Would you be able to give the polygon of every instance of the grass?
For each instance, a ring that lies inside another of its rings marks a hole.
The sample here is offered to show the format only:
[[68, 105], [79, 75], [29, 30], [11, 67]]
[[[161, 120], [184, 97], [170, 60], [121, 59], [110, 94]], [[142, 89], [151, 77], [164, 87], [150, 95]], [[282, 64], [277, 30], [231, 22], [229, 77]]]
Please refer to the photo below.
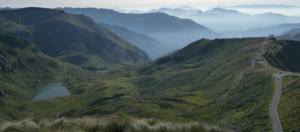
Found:
[[300, 109], [300, 99], [299, 101], [300, 93], [300, 78], [295, 76], [288, 76], [284, 78], [283, 82], [282, 95], [279, 106], [279, 114], [281, 122], [283, 129], [283, 131], [288, 131], [293, 132], [300, 131], [300, 123], [299, 125], [300, 119], [299, 115]]
[[148, 56], [142, 51], [103, 27], [97, 24], [91, 19], [85, 16], [81, 15], [68, 14], [63, 11], [50, 9], [38, 8], [30, 7], [32, 8], [27, 8], [12, 10], [6, 10], [0, 11], [0, 34], [22, 37], [35, 43], [42, 52], [49, 56], [56, 57], [63, 61], [68, 62], [83, 67], [89, 67], [91, 69], [99, 69], [111, 67], [120, 67], [125, 65], [140, 64], [144, 64], [150, 60]]
[[[57, 58], [47, 56], [40, 52], [38, 48], [28, 41], [20, 38], [10, 37], [0, 37], [0, 123], [13, 122], [5, 131], [120, 131], [148, 131], [158, 132], [166, 131], [170, 132], [189, 131], [221, 131], [228, 127], [240, 131], [271, 131], [270, 120], [268, 116], [268, 107], [271, 100], [274, 83], [272, 72], [267, 70], [261, 65], [247, 71], [238, 85], [234, 88], [234, 80], [241, 72], [250, 67], [250, 62], [259, 51], [260, 44], [265, 38], [222, 39], [210, 40], [199, 40], [176, 52], [145, 65], [129, 66], [129, 64], [139, 64], [147, 61], [147, 56], [143, 56], [143, 52], [139, 51], [105, 29], [99, 27], [88, 18], [76, 15], [58, 15], [54, 19], [52, 15], [60, 12], [44, 9], [29, 8], [25, 10], [40, 10], [50, 16], [38, 14], [29, 22], [33, 27], [38, 20], [50, 20], [38, 29], [14, 23], [17, 17], [6, 12], [0, 12], [1, 18], [0, 29], [5, 28], [4, 33], [16, 34], [25, 31], [25, 37], [32, 38], [44, 52]], [[299, 78], [293, 77], [287, 77], [284, 81], [284, 89], [279, 111], [283, 126], [285, 131], [299, 131], [298, 106], [298, 86]], [[299, 71], [299, 43], [295, 41], [276, 41], [266, 47], [267, 52], [264, 56], [272, 65], [285, 70]], [[35, 91], [41, 86], [50, 82], [62, 82], [71, 92], [72, 96], [37, 102], [30, 101]], [[43, 36], [44, 31], [54, 31], [60, 23], [65, 29], [58, 33], [65, 34], [58, 39], [54, 36]], [[70, 64], [62, 62], [60, 60], [69, 61], [80, 66], [87, 65], [87, 69], [95, 67], [101, 67], [100, 71], [89, 72]], [[58, 47], [64, 49], [58, 54], [54, 53], [57, 48], [52, 44], [70, 43], [75, 44], [68, 47]], [[88, 116], [101, 117], [111, 115], [115, 119], [91, 119], [78, 118]], [[94, 35], [100, 37], [103, 47], [97, 47], [100, 40], [93, 39]], [[29, 119], [30, 124], [18, 123], [21, 119]], [[222, 98], [226, 91], [230, 91], [226, 99]], [[41, 36], [31, 36], [34, 30]], [[57, 117], [68, 117], [58, 121]], [[70, 34], [63, 31], [75, 31]], [[130, 119], [135, 116], [140, 119]], [[48, 19], [42, 17], [49, 17], [53, 19]], [[214, 124], [219, 125], [209, 125], [205, 123]], [[35, 127], [35, 124], [42, 127]]]
[[[229, 89], [233, 87], [233, 81], [235, 77], [241, 71], [250, 66], [250, 61], [257, 51], [259, 44], [264, 39], [235, 39], [231, 40], [199, 41], [174, 54], [156, 61], [143, 67], [136, 72], [135, 69], [126, 71], [120, 70], [112, 73], [108, 72], [101, 75], [95, 75], [96, 78], [102, 78], [94, 80], [101, 85], [95, 86], [90, 92], [86, 91], [85, 95], [90, 95], [88, 100], [97, 100], [97, 98], [93, 98], [94, 94], [98, 96], [107, 97], [111, 97], [116, 94], [124, 93], [128, 96], [105, 101], [92, 107], [94, 114], [108, 114], [117, 113], [124, 116], [131, 115], [143, 118], [149, 118], [153, 117], [170, 121], [188, 122], [193, 120], [219, 124], [227, 126], [232, 126], [241, 131], [267, 131], [271, 130], [268, 115], [268, 105], [271, 98], [272, 88], [272, 76], [269, 71], [264, 71], [260, 73], [256, 73], [254, 69], [245, 75], [238, 87], [224, 100], [221, 99], [222, 95]], [[204, 47], [206, 53], [199, 52]], [[136, 96], [137, 92], [141, 96]], [[131, 73], [128, 77], [127, 73]]]
[[115, 119], [108, 117], [96, 118], [84, 117], [81, 118], [71, 119], [64, 118], [66, 119], [54, 119], [50, 120], [48, 119], [44, 120], [42, 119], [38, 122], [29, 119], [17, 122], [9, 122], [4, 126], [0, 128], [0, 130], [7, 131], [15, 131], [26, 132], [33, 131], [31, 132], [38, 131], [54, 131], [59, 132], [63, 131], [68, 132], [77, 131], [94, 132], [98, 131], [105, 132], [141, 132], [139, 131], [148, 132], [200, 132], [198, 131], [205, 132], [229, 132], [232, 130], [218, 126], [210, 125], [204, 123], [196, 122], [181, 123], [173, 122], [169, 122], [163, 121], [156, 119], [145, 119], [127, 118], [128, 119], [121, 118]]
[[[34, 113], [30, 110], [45, 105], [35, 104], [30, 101], [33, 96], [36, 89], [45, 84], [51, 82], [61, 82], [68, 87], [69, 87], [71, 92], [76, 91], [75, 88], [71, 89], [71, 85], [76, 87], [78, 79], [80, 73], [83, 77], [87, 73], [80, 69], [74, 66], [59, 61], [43, 54], [31, 43], [23, 39], [5, 36], [1, 36], [0, 40], [1, 54], [0, 52], [1, 64], [1, 70], [0, 81], [2, 94], [1, 101], [6, 105], [3, 105], [0, 114], [6, 119], [18, 119], [26, 117], [27, 114]], [[45, 103], [51, 109], [66, 109], [59, 107], [58, 103], [51, 103], [57, 107], [50, 106], [48, 101], [49, 104]], [[71, 102], [76, 100], [70, 99], [65, 99]], [[40, 111], [46, 110], [48, 109], [40, 109]]]
[[299, 66], [300, 68], [300, 62], [299, 64], [298, 58], [300, 58], [300, 53], [298, 52], [300, 49], [300, 44], [298, 41], [288, 40], [286, 41], [276, 41], [271, 44], [272, 45], [267, 46], [267, 51], [264, 56], [271, 65], [281, 69], [284, 70], [288, 71], [299, 72], [300, 71]]
[[222, 116], [225, 117], [224, 123], [237, 124], [237, 129], [243, 129], [243, 131], [252, 131], [253, 129], [257, 131], [270, 131], [271, 129], [270, 124], [270, 120], [268, 116], [268, 111], [270, 100], [272, 96], [273, 82], [272, 74], [266, 73], [251, 73], [245, 77], [237, 88], [229, 95], [229, 99], [225, 101], [222, 107], [221, 105], [221, 114], [225, 114]]
[[[26, 94], [20, 99], [26, 101], [19, 101], [6, 99], [11, 106], [1, 110], [2, 116], [8, 119], [21, 119], [27, 117], [33, 117], [38, 122], [39, 118], [44, 119], [57, 117], [57, 113], [63, 117], [68, 117], [75, 120], [76, 117], [91, 116], [97, 117], [107, 115], [116, 115], [126, 119], [130, 117], [147, 118], [153, 118], [171, 122], [183, 123], [188, 123], [193, 121], [204, 122], [211, 124], [217, 124], [226, 127], [230, 127], [238, 131], [271, 131], [270, 121], [268, 114], [268, 108], [271, 98], [273, 86], [273, 79], [271, 71], [263, 70], [264, 66], [258, 66], [246, 72], [244, 77], [235, 89], [233, 89], [233, 81], [239, 73], [250, 67], [250, 62], [259, 50], [259, 43], [265, 40], [262, 38], [250, 38], [246, 39], [234, 39], [204, 40], [198, 41], [173, 54], [160, 59], [144, 66], [116, 68], [100, 71], [90, 72], [78, 70], [72, 70], [72, 66], [58, 61], [57, 72], [49, 69], [49, 77], [45, 77], [42, 81], [37, 81], [33, 90], [45, 83], [51, 81], [57, 81], [62, 82], [70, 90], [73, 96], [38, 102], [30, 102], [30, 96], [32, 92], [27, 89], [23, 89]], [[79, 128], [83, 123], [73, 125], [77, 129], [91, 131], [99, 129], [104, 130], [104, 126], [85, 126], [85, 128]], [[17, 91], [21, 86], [32, 87], [21, 81], [19, 85], [13, 85], [13, 80], [10, 84], [8, 80], [5, 84], [11, 87], [12, 91]], [[111, 128], [121, 128], [124, 122], [113, 123]], [[174, 131], [167, 127], [163, 126], [155, 131]], [[183, 128], [193, 131], [201, 130], [203, 126], [193, 128]], [[223, 101], [222, 97], [227, 90], [232, 90]], [[20, 74], [16, 74], [14, 79], [23, 77], [21, 71]], [[54, 129], [66, 130], [69, 125], [63, 125], [66, 129], [58, 128]], [[149, 128], [143, 127], [143, 130], [152, 130]], [[15, 97], [18, 93], [14, 96], [12, 92], [10, 97]], [[36, 75], [36, 72], [32, 72], [32, 76]], [[150, 123], [152, 126], [158, 123]], [[132, 129], [127, 127], [123, 129]], [[213, 128], [208, 131], [214, 131]]]

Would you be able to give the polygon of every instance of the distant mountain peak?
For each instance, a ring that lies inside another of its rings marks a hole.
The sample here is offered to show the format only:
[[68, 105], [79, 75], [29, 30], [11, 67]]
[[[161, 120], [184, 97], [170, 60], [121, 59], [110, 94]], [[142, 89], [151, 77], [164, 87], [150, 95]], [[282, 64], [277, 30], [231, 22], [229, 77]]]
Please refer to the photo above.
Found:
[[285, 17], [287, 16], [277, 13], [271, 12], [267, 12], [265, 13], [256, 15], [259, 16], [263, 16], [266, 17], [264, 16], [273, 17]]
[[232, 13], [230, 14], [241, 13], [239, 11], [230, 9], [226, 9], [218, 7], [216, 8], [211, 9], [213, 10], [206, 11], [208, 12], [221, 13]]
[[270, 9], [279, 8], [300, 8], [300, 7], [292, 5], [280, 4], [254, 4], [252, 5], [239, 5], [231, 7], [233, 8], [263, 8], [267, 9], [266, 8]]
[[45, 12], [50, 13], [57, 13], [55, 14], [59, 13], [62, 14], [66, 12], [64, 10], [56, 9], [43, 8], [39, 7], [27, 7], [25, 8], [16, 9], [16, 11], [24, 12], [28, 13], [32, 12], [30, 13], [42, 13], [40, 12], [47, 13]]

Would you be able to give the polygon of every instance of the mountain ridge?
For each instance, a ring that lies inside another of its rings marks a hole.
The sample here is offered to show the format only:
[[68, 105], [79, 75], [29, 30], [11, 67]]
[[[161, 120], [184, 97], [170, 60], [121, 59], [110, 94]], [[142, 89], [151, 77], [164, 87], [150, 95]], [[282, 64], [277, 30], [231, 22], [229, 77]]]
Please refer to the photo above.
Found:
[[[0, 19], [4, 19], [3, 28], [9, 31], [2, 30], [3, 33], [21, 36], [33, 41], [42, 51], [48, 55], [60, 58], [65, 61], [67, 61], [77, 65], [97, 67], [104, 67], [111, 64], [120, 64], [122, 65], [138, 63], [143, 63], [149, 61], [148, 56], [142, 51], [127, 42], [105, 28], [97, 24], [91, 19], [85, 16], [68, 14], [61, 10], [55, 10], [43, 8], [25, 8], [23, 9], [0, 11]], [[11, 25], [12, 29], [7, 28], [6, 23]]]
[[[239, 33], [235, 35], [241, 34], [245, 31], [257, 28], [261, 28], [268, 27], [281, 24], [284, 23], [295, 23], [299, 22], [300, 18], [295, 16], [288, 16], [277, 13], [268, 12], [259, 14], [252, 15], [238, 11], [237, 9], [227, 8], [222, 8], [218, 7], [206, 11], [198, 10], [197, 9], [191, 10], [178, 10], [170, 8], [165, 9], [165, 8], [154, 10], [155, 12], [164, 12], [170, 15], [172, 15], [183, 18], [188, 18], [193, 20], [208, 27], [213, 30], [219, 33], [237, 32]], [[234, 35], [232, 35], [228, 37], [237, 37]], [[250, 36], [244, 35], [243, 37], [252, 37]], [[153, 10], [151, 11], [148, 12], [153, 12]], [[226, 38], [226, 33], [225, 36]], [[262, 37], [264, 36], [259, 36]]]
[[131, 43], [144, 51], [149, 55], [152, 60], [154, 60], [167, 54], [173, 50], [174, 50], [164, 44], [161, 43], [157, 40], [147, 35], [135, 32], [123, 27], [107, 24], [101, 23], [99, 24], [102, 25], [118, 35], [119, 36], [125, 39]]
[[127, 28], [133, 31], [147, 35], [170, 47], [174, 49], [179, 49], [192, 42], [202, 38], [215, 38], [220, 36], [220, 35], [209, 29], [189, 19], [183, 19], [168, 15], [164, 13], [150, 13], [142, 14], [126, 13], [122, 13], [109, 9], [84, 8], [62, 8], [67, 12], [77, 14], [83, 14], [88, 16], [92, 18], [97, 22], [109, 24]]

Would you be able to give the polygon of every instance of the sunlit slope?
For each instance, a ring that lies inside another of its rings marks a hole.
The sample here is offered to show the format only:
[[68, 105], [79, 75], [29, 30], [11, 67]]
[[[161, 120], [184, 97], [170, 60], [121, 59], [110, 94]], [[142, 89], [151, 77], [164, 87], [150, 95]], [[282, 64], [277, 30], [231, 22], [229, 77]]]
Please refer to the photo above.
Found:
[[27, 38], [36, 44], [42, 52], [50, 56], [59, 58], [62, 60], [81, 66], [90, 67], [106, 67], [112, 64], [118, 64], [122, 65], [143, 63], [149, 60], [148, 56], [144, 52], [133, 46], [126, 41], [120, 38], [113, 33], [101, 26], [97, 24], [91, 19], [85, 16], [68, 14], [63, 11], [57, 10], [38, 8], [24, 8], [24, 9], [0, 11], [0, 21], [1, 19], [0, 28], [2, 34], [6, 34], [15, 35]]
[[[268, 114], [268, 105], [271, 98], [273, 86], [272, 73], [260, 65], [256, 65], [255, 68], [251, 68], [251, 60], [256, 56], [259, 51], [260, 45], [266, 39], [262, 38], [245, 39], [232, 39], [200, 40], [195, 42], [173, 54], [169, 55], [140, 68], [136, 72], [135, 68], [131, 68], [124, 70], [117, 70], [108, 72], [102, 75], [101, 82], [95, 74], [95, 81], [98, 85], [93, 85], [93, 89], [89, 89], [84, 92], [87, 105], [84, 109], [71, 113], [71, 115], [94, 115], [113, 114], [128, 115], [146, 118], [161, 118], [167, 120], [185, 121], [194, 120], [220, 124], [233, 127], [239, 131], [267, 131], [271, 129]], [[245, 73], [240, 82], [235, 86], [237, 77], [241, 72]], [[224, 97], [225, 93], [229, 94]]]
[[[299, 126], [300, 126], [299, 122], [300, 118], [298, 117], [300, 109], [299, 108], [300, 104], [299, 103], [299, 98], [300, 88], [299, 77], [295, 76], [285, 76], [283, 79], [282, 94], [278, 110], [281, 123], [284, 132], [285, 131], [298, 131], [300, 130]], [[267, 46], [266, 50], [267, 50], [266, 54], [264, 55], [267, 60], [273, 66], [285, 71], [294, 72], [296, 73], [300, 71], [300, 67], [299, 63], [300, 55], [299, 53], [300, 49], [300, 43], [299, 41], [287, 40], [280, 40], [282, 41], [278, 41], [274, 42], [268, 46]]]
[[[157, 115], [164, 116], [169, 115], [169, 116], [216, 122], [229, 125], [234, 125], [238, 130], [249, 131], [258, 130], [262, 131], [270, 129], [268, 117], [268, 104], [271, 97], [272, 89], [272, 74], [263, 70], [259, 72], [255, 71], [261, 67], [258, 64], [254, 69], [246, 70], [251, 66], [250, 62], [259, 51], [260, 43], [265, 40], [262, 38], [257, 38], [249, 39], [230, 39], [208, 40], [201, 40], [193, 43], [179, 51], [169, 56], [160, 59], [139, 70], [144, 76], [144, 78], [138, 78], [134, 81], [138, 88], [139, 92], [152, 100], [157, 100], [155, 104], [159, 108], [165, 110], [174, 111]], [[233, 89], [236, 79], [241, 72], [245, 72], [244, 76], [238, 84], [235, 89]], [[227, 97], [223, 99], [224, 94], [230, 89]], [[148, 112], [152, 112], [151, 108]]]
[[[144, 66], [117, 69], [78, 75], [74, 78], [85, 78], [77, 83], [70, 77], [70, 81], [66, 84], [70, 87], [74, 84], [71, 97], [46, 101], [37, 103], [26, 101], [20, 103], [26, 105], [27, 110], [44, 118], [53, 116], [59, 113], [60, 116], [65, 117], [97, 116], [110, 115], [116, 115], [124, 117], [155, 118], [181, 122], [192, 121], [194, 120], [211, 124], [218, 124], [223, 126], [232, 128], [238, 131], [271, 131], [271, 126], [268, 114], [268, 110], [272, 95], [274, 86], [273, 73], [272, 69], [256, 63], [255, 65], [251, 64], [259, 53], [262, 45], [266, 40], [266, 38], [245, 38], [243, 39], [231, 39], [199, 40], [176, 52]], [[281, 41], [276, 41], [270, 43], [266, 48], [267, 53], [271, 52], [270, 47]]]
[[279, 106], [279, 114], [281, 121], [283, 129], [283, 131], [299, 131], [300, 129], [300, 117], [298, 116], [300, 111], [300, 79], [299, 77], [292, 76], [284, 78], [283, 83], [282, 97]]

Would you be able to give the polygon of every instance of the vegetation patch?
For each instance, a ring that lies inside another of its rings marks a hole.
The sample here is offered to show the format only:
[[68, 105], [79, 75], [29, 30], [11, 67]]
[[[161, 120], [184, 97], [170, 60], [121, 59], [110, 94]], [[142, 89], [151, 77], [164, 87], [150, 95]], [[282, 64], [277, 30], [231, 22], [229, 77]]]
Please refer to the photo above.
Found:
[[300, 119], [299, 115], [300, 109], [300, 78], [295, 76], [286, 76], [285, 78], [284, 76], [283, 83], [282, 94], [279, 106], [279, 115], [280, 119], [283, 129], [283, 131], [288, 131], [293, 132], [300, 131]]

